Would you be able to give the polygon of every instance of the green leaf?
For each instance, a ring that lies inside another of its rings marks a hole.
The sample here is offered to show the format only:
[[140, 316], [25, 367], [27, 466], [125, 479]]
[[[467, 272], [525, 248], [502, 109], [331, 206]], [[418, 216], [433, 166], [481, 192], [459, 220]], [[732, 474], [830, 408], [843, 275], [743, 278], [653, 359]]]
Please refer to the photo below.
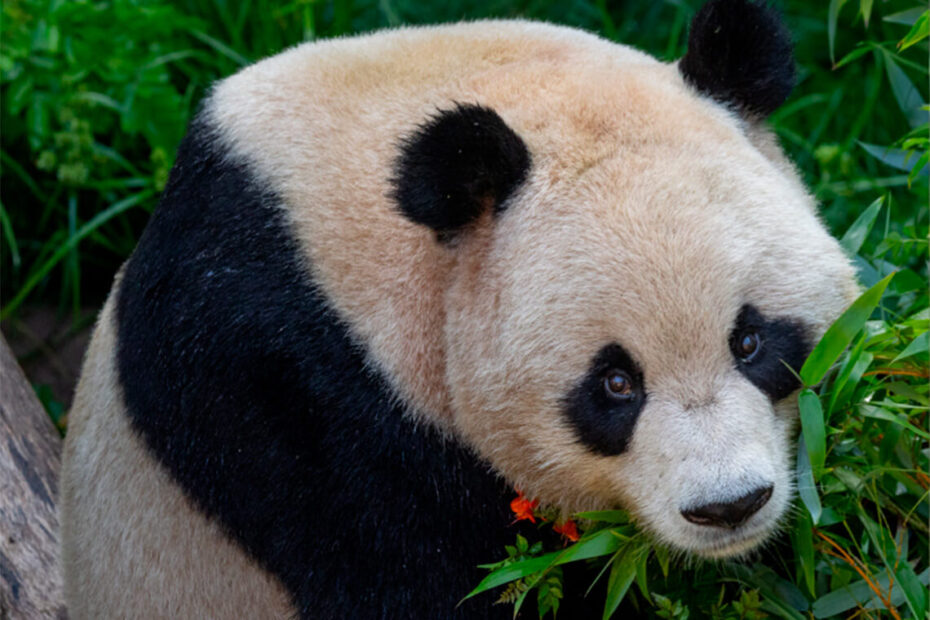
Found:
[[585, 536], [578, 542], [559, 552], [554, 552], [538, 557], [514, 563], [496, 570], [484, 578], [475, 589], [466, 596], [464, 600], [498, 586], [545, 570], [550, 567], [572, 562], [610, 554], [615, 552], [622, 543], [621, 539], [614, 534], [612, 529], [604, 529], [590, 536]]
[[871, 155], [883, 163], [894, 168], [912, 173], [914, 175], [922, 175], [926, 176], [928, 173], [928, 167], [918, 154], [914, 151], [876, 145], [857, 141], [859, 145]]
[[844, 467], [836, 466], [832, 472], [836, 477], [836, 478], [852, 492], [857, 494], [861, 492], [864, 485], [864, 482], [861, 476]]
[[915, 22], [910, 30], [898, 44], [898, 48], [902, 50], [906, 49], [930, 36], [930, 9], [922, 13]]
[[927, 111], [922, 108], [925, 104], [918, 90], [900, 67], [894, 59], [894, 55], [882, 49], [882, 54], [884, 58], [886, 73], [899, 107], [912, 127], [918, 127], [927, 122], [930, 118]]
[[596, 532], [589, 537], [584, 535], [581, 540], [562, 551], [558, 560], [555, 564], [562, 564], [612, 554], [619, 548], [625, 538], [625, 533], [622, 538], [617, 536], [612, 528]]
[[921, 394], [918, 389], [904, 381], [891, 381], [893, 382], [883, 384], [888, 394], [898, 396], [915, 404], [930, 407], [930, 399], [925, 395]]
[[807, 599], [795, 585], [781, 578], [771, 569], [761, 564], [755, 564], [752, 568], [735, 562], [730, 562], [726, 564], [727, 572], [734, 575], [740, 582], [758, 590], [768, 603], [776, 609], [779, 616], [793, 620], [804, 620], [805, 616], [801, 614], [810, 608]]
[[187, 31], [194, 37], [210, 47], [219, 54], [226, 57], [241, 67], [251, 64], [251, 61], [227, 45], [213, 37], [199, 30], [192, 29]]
[[883, 21], [893, 23], [911, 26], [917, 22], [920, 17], [926, 13], [926, 10], [920, 6], [905, 10], [883, 17]]
[[928, 591], [926, 587], [927, 581], [925, 577], [922, 584], [920, 579], [916, 574], [913, 568], [906, 561], [902, 561], [895, 572], [898, 585], [904, 592], [909, 607], [915, 618], [926, 618], [928, 606]]
[[818, 491], [814, 478], [803, 436], [799, 442], [797, 452], [797, 489], [802, 502], [809, 512], [814, 525], [818, 524], [822, 509]]
[[859, 46], [850, 52], [834, 65], [834, 69], [838, 69], [854, 61], [874, 49], [872, 45], [860, 43]]
[[553, 552], [539, 557], [525, 560], [502, 567], [487, 575], [472, 592], [467, 595], [463, 601], [476, 595], [499, 586], [528, 576], [544, 570], [551, 565], [561, 552]]
[[[886, 606], [876, 596], [865, 580], [860, 580], [836, 589], [818, 598], [811, 606], [814, 618], [827, 618], [838, 615], [858, 606], [882, 609]], [[891, 590], [891, 602], [895, 607], [903, 604], [907, 599], [905, 592], [902, 588], [896, 587]], [[880, 589], [887, 592], [890, 582], [888, 572], [883, 571], [874, 578]], [[918, 583], [925, 587], [930, 576], [930, 569], [926, 569], [919, 576], [915, 576]], [[901, 582], [896, 576], [895, 582]]]
[[871, 15], [873, 3], [873, 0], [860, 0], [860, 13], [863, 18], [863, 22], [866, 27], [868, 27]]
[[664, 546], [656, 546], [654, 549], [654, 553], [661, 570], [663, 577], [667, 578], [669, 574], [670, 560], [670, 551]]
[[621, 510], [606, 510], [602, 511], [592, 511], [580, 512], [574, 515], [576, 518], [615, 524], [628, 523], [630, 520], [629, 513]]
[[810, 386], [818, 384], [832, 365], [839, 357], [868, 319], [880, 301], [883, 293], [895, 274], [890, 274], [860, 295], [827, 330], [801, 368], [800, 375], [805, 385]]
[[835, 65], [835, 40], [836, 30], [839, 12], [846, 0], [830, 0], [828, 11], [828, 44], [831, 63]]
[[[930, 441], [930, 433], [909, 423], [906, 416], [902, 414], [896, 414], [881, 407], [869, 404], [860, 404], [859, 409], [861, 415], [871, 418], [890, 421], [902, 426], [911, 432], [929, 441]], [[888, 403], [894, 406], [895, 403]]]
[[631, 557], [631, 553], [627, 552], [618, 556], [613, 562], [608, 580], [608, 588], [602, 620], [608, 620], [614, 613], [625, 596], [636, 575], [637, 565], [636, 558]]
[[925, 150], [914, 165], [911, 171], [908, 175], [908, 186], [912, 185], [917, 176], [921, 175], [926, 176], [930, 176], [930, 150]]
[[827, 421], [838, 404], [842, 404], [841, 396], [846, 396], [847, 386], [852, 380], [851, 389], [858, 382], [861, 376], [872, 360], [872, 355], [864, 352], [868, 339], [868, 334], [863, 332], [850, 349], [829, 390], [829, 399], [826, 416]]
[[0, 319], [6, 318], [19, 306], [32, 290], [48, 273], [53, 267], [73, 249], [77, 246], [78, 242], [114, 217], [135, 206], [146, 201], [154, 196], [154, 192], [146, 191], [135, 194], [115, 203], [106, 209], [98, 213], [67, 239], [67, 241], [56, 248], [55, 252], [37, 268], [32, 273], [26, 283], [17, 294], [0, 312]]
[[851, 367], [842, 385], [838, 382], [836, 388], [831, 395], [831, 399], [835, 398], [836, 400], [831, 400], [830, 409], [831, 415], [836, 406], [848, 405], [849, 399], [853, 396], [855, 388], [857, 387], [865, 372], [872, 364], [874, 357], [871, 353], [865, 352], [855, 362]]
[[918, 354], [930, 351], [930, 332], [923, 332], [915, 337], [902, 352], [893, 359], [892, 363], [899, 361]]
[[883, 204], [884, 197], [880, 197], [864, 210], [846, 232], [843, 236], [840, 241], [841, 246], [851, 255], [857, 254], [871, 230]]
[[800, 511], [797, 518], [797, 525], [793, 533], [794, 544], [798, 559], [799, 567], [803, 581], [809, 594], [816, 595], [816, 585], [815, 581], [816, 573], [813, 539], [813, 524], [810, 514], [805, 511]]
[[19, 269], [21, 263], [21, 259], [19, 251], [18, 244], [9, 216], [2, 202], [0, 202], [0, 230], [2, 230], [3, 237], [7, 244], [11, 257], [12, 266], [15, 272]]
[[649, 567], [649, 558], [651, 551], [651, 544], [642, 549], [636, 568], [636, 582], [639, 589], [644, 598], [651, 603], [652, 601], [649, 589], [648, 569]]
[[799, 396], [799, 406], [802, 430], [807, 451], [815, 481], [820, 478], [825, 460], [826, 444], [826, 437], [823, 413], [820, 400], [816, 393], [809, 389], [803, 389]]

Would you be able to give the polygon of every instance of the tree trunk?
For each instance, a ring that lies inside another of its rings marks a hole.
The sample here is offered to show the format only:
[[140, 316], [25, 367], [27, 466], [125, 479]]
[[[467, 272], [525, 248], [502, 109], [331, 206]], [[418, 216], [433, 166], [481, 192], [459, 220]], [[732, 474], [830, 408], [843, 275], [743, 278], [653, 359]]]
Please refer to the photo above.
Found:
[[56, 502], [61, 443], [59, 436], [5, 341], [0, 334], [0, 620], [66, 617], [63, 601], [58, 521]]

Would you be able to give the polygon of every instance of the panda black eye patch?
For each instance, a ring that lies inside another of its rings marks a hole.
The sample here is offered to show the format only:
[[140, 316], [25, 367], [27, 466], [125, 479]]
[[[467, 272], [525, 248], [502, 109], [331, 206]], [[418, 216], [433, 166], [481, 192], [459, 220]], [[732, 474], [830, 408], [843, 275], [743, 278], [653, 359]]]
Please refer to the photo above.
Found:
[[571, 424], [579, 440], [594, 452], [607, 456], [619, 455], [626, 450], [633, 433], [636, 422], [647, 397], [641, 369], [625, 349], [617, 343], [611, 343], [599, 350], [592, 360], [588, 370], [563, 399], [563, 413]]
[[738, 371], [774, 401], [783, 399], [800, 387], [800, 383], [786, 364], [797, 374], [811, 349], [803, 324], [796, 320], [780, 318], [770, 319], [762, 315], [754, 306], [747, 304], [741, 308], [729, 337], [729, 346]]

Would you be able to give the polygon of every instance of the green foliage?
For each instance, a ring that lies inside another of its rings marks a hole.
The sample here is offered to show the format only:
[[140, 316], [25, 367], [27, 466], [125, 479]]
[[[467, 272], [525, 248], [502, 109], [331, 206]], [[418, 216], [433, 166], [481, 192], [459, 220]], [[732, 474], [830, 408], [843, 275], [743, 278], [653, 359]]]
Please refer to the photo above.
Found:
[[[588, 570], [605, 592], [604, 618], [622, 616], [624, 611], [666, 618], [844, 617], [850, 615], [926, 618], [928, 553], [928, 344], [927, 245], [930, 136], [927, 101], [929, 9], [914, 0], [809, 2], [786, 0], [781, 4], [795, 37], [801, 81], [792, 98], [770, 118], [771, 125], [822, 206], [824, 219], [855, 263], [867, 296], [835, 325], [802, 371], [801, 422], [797, 454], [799, 505], [784, 540], [752, 562], [682, 563], [638, 533], [621, 510], [582, 514], [584, 534], [576, 544], [553, 552], [520, 538], [472, 594], [502, 587], [501, 602], [522, 605], [533, 592], [538, 612], [556, 614], [563, 592], [563, 570]], [[239, 3], [217, 0], [4, 0], [0, 28], [0, 186], [0, 318], [15, 318], [23, 302], [52, 302], [64, 309], [100, 302], [117, 267], [131, 251], [167, 177], [179, 139], [210, 84], [246, 64], [303, 41], [407, 23], [429, 23], [481, 17], [528, 17], [581, 27], [671, 60], [684, 53], [688, 21], [701, 0], [608, 2], [601, 0], [458, 0], [441, 4], [408, 0], [253, 0]], [[46, 394], [45, 402], [57, 422], [62, 407]]]

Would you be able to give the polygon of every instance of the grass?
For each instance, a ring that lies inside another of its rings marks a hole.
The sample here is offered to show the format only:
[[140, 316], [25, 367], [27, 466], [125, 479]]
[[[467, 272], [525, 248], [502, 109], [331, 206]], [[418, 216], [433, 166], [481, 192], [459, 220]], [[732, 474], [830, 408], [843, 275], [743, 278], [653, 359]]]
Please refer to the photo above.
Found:
[[[825, 338], [824, 351], [805, 366], [798, 454], [799, 503], [785, 535], [754, 561], [716, 564], [676, 562], [631, 527], [623, 514], [594, 515], [577, 546], [553, 552], [587, 559], [561, 564], [532, 541], [517, 541], [497, 568], [519, 576], [498, 597], [513, 604], [532, 596], [541, 612], [556, 612], [565, 570], [601, 570], [606, 618], [614, 608], [667, 618], [850, 617], [926, 618], [928, 554], [928, 340], [927, 245], [928, 217], [927, 6], [914, 0], [788, 1], [780, 3], [795, 38], [801, 82], [790, 100], [770, 118], [771, 125], [821, 205], [824, 221], [850, 254], [871, 297]], [[296, 1], [157, 0], [5, 0], [2, 9], [0, 61], [0, 318], [16, 323], [25, 304], [51, 304], [75, 318], [82, 307], [100, 304], [118, 267], [133, 248], [167, 178], [179, 139], [210, 84], [244, 65], [299, 42], [409, 23], [431, 23], [481, 17], [528, 17], [578, 26], [671, 60], [683, 54], [689, 21], [698, 1], [500, 0], [423, 3], [410, 0]]]

